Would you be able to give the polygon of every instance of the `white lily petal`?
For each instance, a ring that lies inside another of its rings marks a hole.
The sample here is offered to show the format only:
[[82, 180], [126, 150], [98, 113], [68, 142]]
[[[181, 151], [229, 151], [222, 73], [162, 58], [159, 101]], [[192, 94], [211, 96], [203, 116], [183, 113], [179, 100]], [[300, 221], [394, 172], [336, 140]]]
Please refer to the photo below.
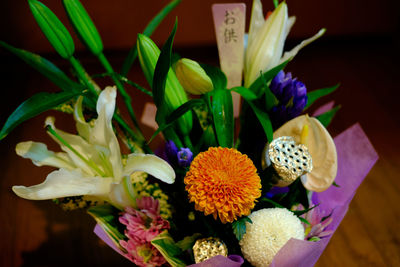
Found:
[[77, 100], [74, 109], [74, 118], [76, 121], [76, 127], [79, 135], [85, 139], [85, 140], [89, 140], [90, 136], [90, 127], [89, 123], [86, 122], [84, 117], [83, 115], [82, 108], [83, 96], [80, 96]]
[[263, 13], [263, 9], [262, 4], [260, 0], [254, 0], [253, 2], [251, 16], [249, 30], [249, 37], [248, 41], [250, 45], [254, 39], [257, 35], [257, 34], [262, 27], [264, 25], [265, 21]]
[[325, 33], [326, 29], [322, 28], [318, 33], [311, 37], [305, 40], [304, 40], [298, 45], [291, 50], [292, 51], [285, 52], [279, 63], [280, 64], [284, 62], [289, 59], [293, 59], [294, 56], [303, 48], [320, 37]]
[[174, 183], [175, 179], [175, 173], [172, 167], [164, 160], [154, 155], [148, 154], [143, 154], [133, 153], [128, 156], [127, 162], [124, 168], [123, 174], [128, 176], [132, 173], [138, 171], [142, 171], [147, 173], [157, 178], [166, 183], [170, 184]]
[[62, 152], [56, 153], [48, 150], [46, 145], [42, 143], [30, 141], [25, 142], [21, 142], [17, 144], [16, 149], [16, 153], [20, 156], [24, 158], [31, 159], [33, 163], [37, 166], [51, 166], [59, 168], [64, 168], [72, 170], [76, 168], [74, 164], [71, 160], [66, 153], [60, 153]]
[[267, 19], [261, 29], [259, 29], [257, 35], [247, 49], [246, 53], [245, 78], [245, 87], [249, 87], [260, 74], [261, 71], [266, 71], [277, 65], [282, 55], [286, 37], [285, 33], [287, 28], [288, 14], [286, 2], [282, 2]]
[[[96, 149], [90, 144], [81, 137], [77, 135], [70, 134], [56, 128], [54, 124], [54, 118], [49, 116], [46, 120], [45, 124], [50, 126], [56, 133], [81, 155], [88, 160], [93, 162], [100, 163], [96, 154]], [[77, 167], [78, 167], [86, 172], [88, 176], [95, 176], [96, 174], [95, 170], [91, 167], [64, 144], [59, 140], [51, 134], [49, 134], [53, 140], [55, 140], [60, 146], [63, 151], [67, 152], [69, 156]], [[97, 164], [99, 168], [101, 168], [101, 164]]]
[[110, 150], [110, 154], [108, 158], [112, 166], [114, 179], [115, 177], [118, 182], [122, 177], [122, 164], [119, 144], [117, 139], [113, 130], [111, 121], [114, 114], [116, 97], [116, 87], [106, 87], [101, 93], [98, 99], [96, 110], [97, 108], [98, 117], [95, 122], [94, 126], [91, 130], [91, 134], [90, 138], [92, 144], [96, 144], [101, 146], [106, 147]]
[[136, 199], [138, 195], [132, 184], [130, 177], [126, 176], [121, 180], [121, 182], [117, 184], [115, 183], [111, 184], [109, 195], [109, 201], [116, 207], [122, 210], [125, 207], [129, 206], [133, 208], [137, 208]]
[[41, 200], [84, 195], [90, 195], [102, 198], [107, 198], [111, 183], [112, 183], [112, 178], [95, 177], [83, 177], [81, 172], [77, 170], [71, 171], [64, 169], [60, 169], [49, 174], [44, 182], [40, 184], [28, 187], [22, 186], [13, 186], [12, 189], [19, 197], [32, 200]]

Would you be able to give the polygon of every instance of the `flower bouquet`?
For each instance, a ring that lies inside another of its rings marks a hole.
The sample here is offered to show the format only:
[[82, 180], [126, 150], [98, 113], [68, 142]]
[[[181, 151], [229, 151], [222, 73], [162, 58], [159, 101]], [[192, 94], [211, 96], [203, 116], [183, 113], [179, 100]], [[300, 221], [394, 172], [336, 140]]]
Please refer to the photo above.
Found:
[[[40, 92], [22, 103], [10, 116], [1, 130], [0, 137], [4, 138], [17, 125], [49, 109], [55, 109], [72, 115], [76, 124], [76, 133], [67, 133], [57, 128], [53, 116], [46, 119], [45, 128], [50, 137], [61, 147], [62, 152], [51, 152], [44, 143], [28, 141], [16, 145], [17, 154], [32, 161], [35, 165], [56, 167], [42, 183], [34, 186], [13, 186], [12, 190], [20, 197], [32, 200], [52, 200], [65, 209], [84, 208], [98, 222], [94, 232], [116, 251], [138, 266], [313, 266], [323, 251], [347, 210], [355, 191], [377, 159], [376, 153], [358, 123], [333, 139], [326, 129], [339, 108], [325, 105], [310, 115], [308, 109], [316, 100], [333, 92], [338, 86], [309, 91], [302, 82], [284, 69], [302, 48], [324, 34], [324, 29], [283, 54], [284, 43], [296, 18], [289, 17], [287, 3], [274, 1], [275, 9], [264, 17], [260, 0], [253, 1], [248, 35], [244, 33], [244, 4], [213, 5], [221, 68], [196, 62], [173, 53], [173, 40], [178, 27], [176, 22], [169, 37], [160, 49], [149, 37], [162, 20], [181, 1], [173, 0], [159, 12], [138, 37], [120, 72], [115, 71], [104, 54], [101, 38], [87, 12], [78, 0], [63, 0], [64, 8], [77, 35], [105, 69], [105, 73], [90, 75], [74, 55], [74, 44], [68, 31], [51, 10], [37, 0], [28, 0], [29, 5], [38, 25], [59, 55], [70, 62], [73, 70], [71, 78], [52, 63], [41, 56], [14, 47], [4, 42], [0, 44], [43, 74], [62, 90], [57, 93]], [[147, 139], [141, 130], [141, 123], [136, 117], [127, 87], [133, 87], [152, 97], [154, 109], [149, 108], [143, 112], [151, 115], [157, 125], [153, 135]], [[125, 77], [137, 57], [151, 91]], [[95, 81], [110, 76], [114, 85], [101, 89]], [[163, 144], [153, 151], [150, 146], [154, 138], [162, 138]], [[116, 104], [117, 95], [122, 98], [126, 113]]]

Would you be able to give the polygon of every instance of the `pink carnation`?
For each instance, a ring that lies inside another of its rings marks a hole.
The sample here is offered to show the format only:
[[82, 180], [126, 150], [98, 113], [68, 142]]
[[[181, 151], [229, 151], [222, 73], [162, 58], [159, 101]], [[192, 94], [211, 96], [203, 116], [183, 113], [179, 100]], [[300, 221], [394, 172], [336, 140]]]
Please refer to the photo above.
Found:
[[154, 238], [165, 230], [170, 228], [169, 222], [163, 219], [160, 215], [159, 201], [151, 197], [144, 197], [137, 200], [138, 209], [134, 209], [126, 206], [125, 211], [119, 220], [122, 224], [126, 225], [125, 236], [129, 237], [127, 241], [123, 240], [120, 241], [121, 246], [127, 250], [127, 255], [137, 266], [159, 266], [165, 263], [166, 261], [161, 254], [151, 243]]

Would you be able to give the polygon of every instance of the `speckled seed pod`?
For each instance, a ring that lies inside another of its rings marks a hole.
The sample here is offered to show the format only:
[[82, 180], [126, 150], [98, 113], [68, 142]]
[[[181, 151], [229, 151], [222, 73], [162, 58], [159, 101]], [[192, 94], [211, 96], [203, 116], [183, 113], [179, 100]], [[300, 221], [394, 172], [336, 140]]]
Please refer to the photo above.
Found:
[[196, 264], [206, 260], [207, 260], [215, 256], [220, 255], [226, 256], [228, 255], [228, 251], [226, 245], [218, 238], [213, 237], [209, 237], [209, 238], [198, 239], [195, 243], [193, 247], [193, 251]]
[[283, 136], [273, 140], [271, 143], [266, 145], [263, 154], [262, 164], [264, 169], [268, 167], [273, 167], [276, 173], [273, 178], [273, 182], [278, 186], [284, 187], [289, 185], [301, 176], [312, 171], [312, 158], [308, 151], [307, 147], [302, 144], [297, 144], [293, 138], [289, 136]]

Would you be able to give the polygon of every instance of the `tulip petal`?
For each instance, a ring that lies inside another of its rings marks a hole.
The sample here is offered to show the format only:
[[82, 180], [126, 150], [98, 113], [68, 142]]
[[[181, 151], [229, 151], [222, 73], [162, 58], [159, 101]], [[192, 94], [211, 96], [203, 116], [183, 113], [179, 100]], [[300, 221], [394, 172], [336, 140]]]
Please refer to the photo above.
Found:
[[91, 130], [90, 143], [102, 146], [108, 148], [110, 152], [108, 159], [112, 166], [113, 173], [113, 177], [118, 181], [122, 178], [122, 164], [119, 144], [112, 127], [112, 118], [114, 114], [116, 97], [116, 87], [106, 87], [101, 93], [98, 99], [96, 110], [97, 108], [98, 117], [95, 121], [94, 126]]
[[46, 145], [42, 143], [30, 141], [25, 142], [21, 142], [17, 144], [16, 149], [16, 153], [20, 156], [24, 158], [31, 159], [33, 163], [37, 166], [50, 166], [60, 168], [70, 169], [71, 170], [75, 168], [74, 164], [66, 153], [61, 152], [57, 153], [48, 150]]
[[172, 167], [164, 160], [154, 155], [148, 154], [144, 154], [134, 153], [129, 155], [128, 156], [126, 166], [124, 167], [124, 171], [123, 175], [129, 175], [136, 171], [142, 171], [147, 173], [157, 178], [166, 183], [170, 184], [174, 183], [175, 179], [175, 173]]
[[83, 177], [81, 172], [77, 170], [71, 171], [64, 169], [60, 169], [49, 174], [44, 182], [40, 184], [28, 187], [22, 186], [13, 186], [12, 189], [19, 197], [32, 200], [41, 200], [84, 195], [88, 195], [97, 196], [103, 198], [107, 197], [112, 182], [112, 178], [94, 177]]
[[284, 62], [289, 59], [291, 59], [303, 48], [314, 41], [320, 37], [325, 33], [326, 29], [322, 28], [318, 33], [311, 37], [305, 40], [304, 40], [298, 45], [291, 50], [292, 51], [285, 52], [279, 63], [280, 64]]

